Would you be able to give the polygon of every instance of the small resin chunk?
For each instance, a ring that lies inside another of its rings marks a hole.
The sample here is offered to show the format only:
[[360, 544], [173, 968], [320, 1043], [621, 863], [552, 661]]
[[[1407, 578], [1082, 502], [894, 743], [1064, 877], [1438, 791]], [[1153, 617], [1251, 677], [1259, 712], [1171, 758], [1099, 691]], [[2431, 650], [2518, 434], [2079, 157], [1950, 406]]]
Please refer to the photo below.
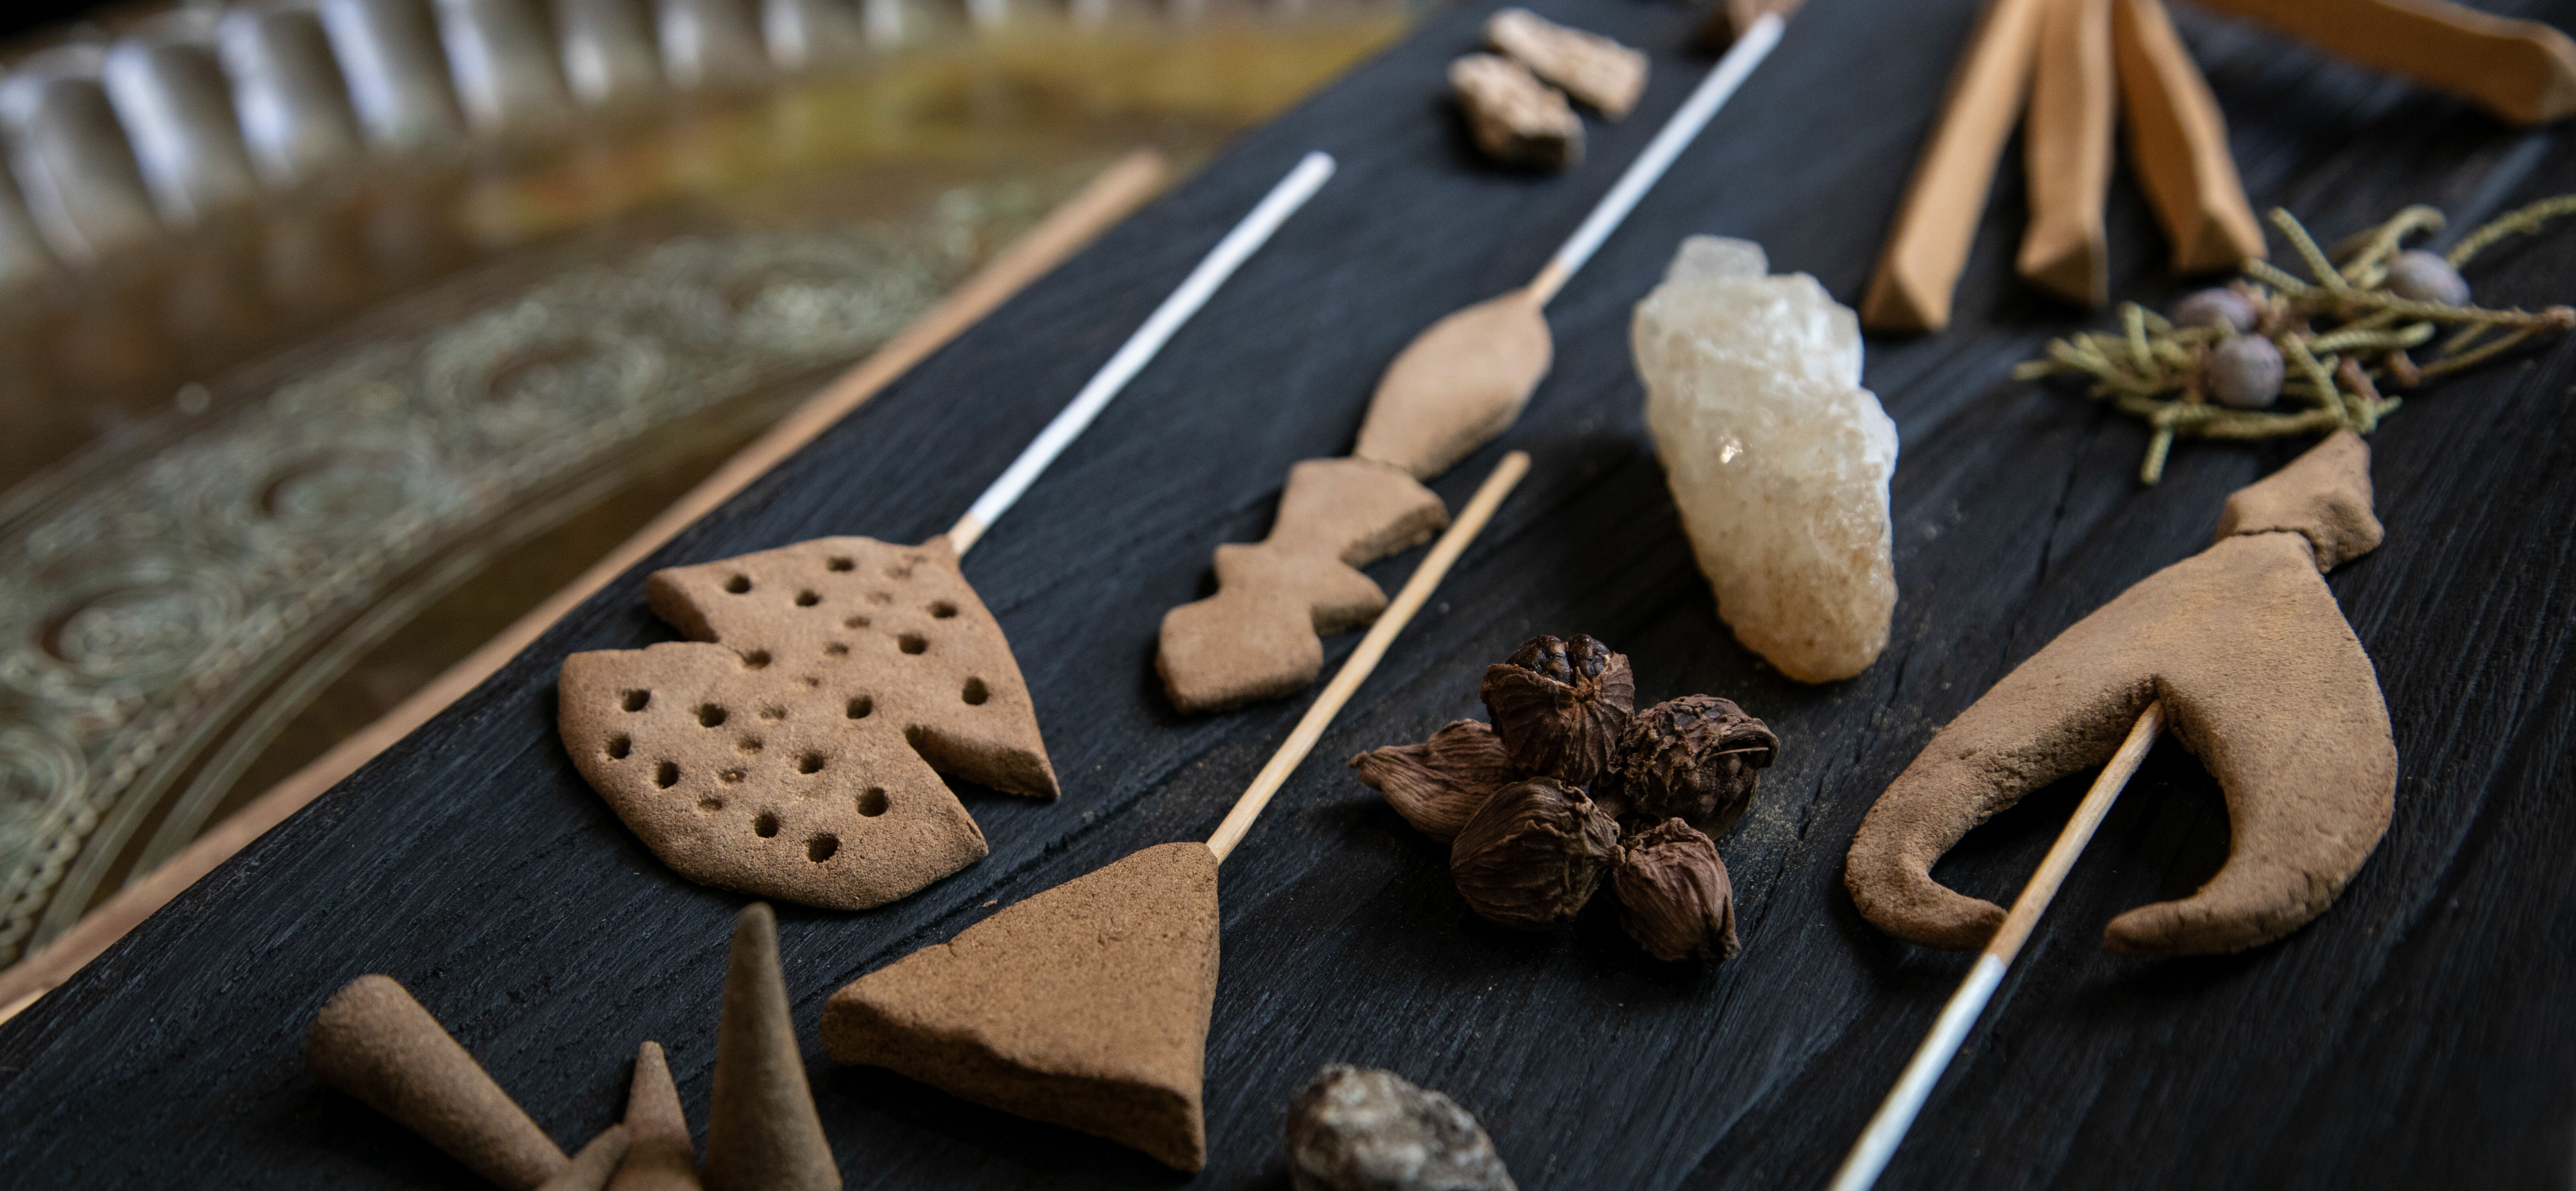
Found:
[[1718, 611], [1740, 641], [1793, 679], [1812, 683], [1851, 678], [1873, 662], [1886, 645], [1895, 599], [1888, 489], [1899, 446], [1894, 425], [1871, 392], [1860, 387], [1861, 348], [1856, 317], [1806, 274], [1771, 276], [1758, 244], [1695, 236], [1684, 241], [1663, 282], [1635, 308], [1631, 346], [1648, 394], [1646, 416], [1685, 530], [1718, 598]]
[[1476, 1119], [1445, 1094], [1419, 1087], [1391, 1072], [1333, 1063], [1324, 1067], [1291, 1105], [1286, 1125], [1291, 1185], [1298, 1191], [1517, 1191], [1517, 1187]]
[[1582, 124], [1562, 95], [1537, 79], [1527, 68], [1508, 58], [1487, 54], [1469, 54], [1450, 63], [1449, 78], [1480, 151], [1502, 163], [1562, 171], [1581, 161], [1583, 142]]
[[1509, 8], [1495, 14], [1485, 25], [1486, 40], [1494, 49], [1522, 63], [1538, 76], [1615, 121], [1625, 116], [1641, 95], [1649, 73], [1646, 55], [1603, 36], [1550, 22], [1523, 8]]

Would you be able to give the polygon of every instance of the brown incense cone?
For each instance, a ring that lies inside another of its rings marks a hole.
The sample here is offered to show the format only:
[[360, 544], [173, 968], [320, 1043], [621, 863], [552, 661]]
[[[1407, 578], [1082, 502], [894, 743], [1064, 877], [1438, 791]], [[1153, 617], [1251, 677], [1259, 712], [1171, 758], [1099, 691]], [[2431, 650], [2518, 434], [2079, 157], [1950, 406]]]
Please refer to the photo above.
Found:
[[836, 1191], [842, 1184], [811, 1096], [793, 1028], [776, 938], [774, 913], [766, 903], [754, 903], [741, 912], [732, 946], [716, 1052], [706, 1156], [698, 1174], [708, 1191]]
[[1118, 1141], [1183, 1171], [1197, 1171], [1207, 1162], [1202, 1094], [1205, 1047], [1218, 968], [1217, 861], [1205, 844], [1190, 841], [1154, 847], [1004, 909], [945, 944], [932, 945], [839, 990], [827, 1004], [821, 1029], [826, 1050], [839, 1062], [882, 1066], [978, 1103]]
[[531, 1191], [565, 1168], [568, 1159], [450, 1035], [396, 980], [379, 973], [354, 979], [323, 1006], [308, 1029], [304, 1051], [308, 1067], [322, 1083], [350, 1095], [400, 1123], [494, 1184], [512, 1191]]
[[538, 1191], [603, 1191], [630, 1149], [630, 1133], [624, 1124], [612, 1124], [574, 1155], [565, 1168], [540, 1186]]
[[2278, 939], [2323, 913], [2372, 852], [2391, 818], [2397, 771], [2390, 721], [2371, 665], [2320, 572], [2377, 544], [2380, 528], [2371, 516], [2367, 448], [2347, 430], [2333, 436], [2289, 467], [2231, 497], [2214, 546], [2153, 574], [2062, 633], [1941, 730], [1871, 809], [1847, 854], [1846, 885], [1864, 916], [1887, 931], [1926, 945], [1958, 950], [1980, 948], [2006, 917], [2000, 906], [1947, 889], [1929, 875], [1932, 864], [1971, 829], [2043, 785], [2108, 760], [2148, 702], [2161, 699], [2175, 736], [2217, 778], [2229, 810], [2231, 853], [2219, 872], [2190, 897], [2137, 907], [2109, 923], [2104, 942], [2115, 953], [2160, 955], [2230, 953]]
[[639, 1047], [624, 1122], [629, 1137], [626, 1155], [609, 1184], [609, 1191], [700, 1191], [695, 1154], [680, 1098], [660, 1044], [649, 1040]]

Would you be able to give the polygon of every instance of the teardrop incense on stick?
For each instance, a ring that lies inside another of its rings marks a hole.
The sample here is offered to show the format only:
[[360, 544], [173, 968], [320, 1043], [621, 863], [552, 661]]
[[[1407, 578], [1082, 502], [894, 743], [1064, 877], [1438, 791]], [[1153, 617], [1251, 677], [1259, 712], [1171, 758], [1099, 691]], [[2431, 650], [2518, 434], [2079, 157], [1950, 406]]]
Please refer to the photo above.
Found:
[[415, 999], [390, 976], [371, 974], [358, 977], [327, 1001], [308, 1028], [303, 1052], [309, 1068], [321, 1082], [354, 1097], [400, 1123], [491, 1182], [510, 1191], [532, 1191], [566, 1167], [567, 1157]]

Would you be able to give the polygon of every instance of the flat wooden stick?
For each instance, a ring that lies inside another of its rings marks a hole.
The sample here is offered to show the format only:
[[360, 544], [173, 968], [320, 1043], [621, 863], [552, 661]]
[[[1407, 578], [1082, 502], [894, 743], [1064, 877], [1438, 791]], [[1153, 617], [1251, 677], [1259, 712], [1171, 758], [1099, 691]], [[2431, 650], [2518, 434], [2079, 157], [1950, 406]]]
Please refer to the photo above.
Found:
[[1994, 935], [1956, 991], [1836, 1175], [1831, 1191], [1868, 1191], [1884, 1169], [1937, 1082], [2097, 828], [2160, 734], [2165, 719], [2160, 701], [2150, 703], [2139, 716], [2129, 734], [2101, 772]]
[[1237, 269], [1334, 174], [1335, 160], [1327, 153], [1309, 151], [1209, 253], [1040, 433], [971, 506], [947, 535], [952, 548], [962, 556], [1018, 498]]
[[2238, 270], [2244, 261], [2268, 255], [2263, 234], [2250, 206], [2228, 144], [2223, 116], [2205, 80], [2180, 39], [2161, 0], [2115, 0], [2113, 42], [2132, 160], [2173, 251], [2172, 268], [2183, 274]]
[[1687, 100], [1671, 115], [1662, 129], [1527, 287], [1534, 301], [1541, 307], [1578, 271], [1699, 132], [1778, 43], [1785, 28], [1785, 11], [1763, 11], [1738, 37]]
[[1506, 455], [1427, 554], [1424, 560], [1231, 809], [1207, 844], [1222, 864], [1291, 773], [1305, 759], [1329, 723], [1371, 673], [1393, 641], [1527, 471], [1530, 457], [1516, 450]]
[[2309, 42], [2338, 57], [2397, 74], [2474, 101], [2502, 120], [2525, 125], [2551, 122], [2576, 113], [2576, 41], [2551, 26], [2534, 21], [2504, 18], [2441, 0], [2208, 0], [2209, 7], [2250, 19]]
[[1940, 331], [1950, 320], [1953, 293], [1968, 254], [2001, 154], [2022, 110], [2032, 73], [2044, 0], [1992, 0], [1958, 66], [1942, 115], [1918, 162], [1877, 269], [1861, 306], [1861, 320], [1869, 329], [1911, 333]]
[[742, 450], [565, 587], [380, 717], [224, 819], [151, 872], [88, 912], [74, 926], [0, 973], [0, 1021], [5, 1021], [64, 980], [189, 886], [495, 673], [566, 613], [852, 411], [913, 366], [1162, 191], [1169, 172], [1160, 152], [1142, 148], [1121, 158], [902, 331]]
[[2045, 0], [2025, 127], [2025, 167], [2032, 208], [2016, 264], [2021, 277], [2068, 302], [2094, 309], [2108, 303], [2108, 251], [2104, 209], [2111, 173], [2114, 122], [2111, 0]]

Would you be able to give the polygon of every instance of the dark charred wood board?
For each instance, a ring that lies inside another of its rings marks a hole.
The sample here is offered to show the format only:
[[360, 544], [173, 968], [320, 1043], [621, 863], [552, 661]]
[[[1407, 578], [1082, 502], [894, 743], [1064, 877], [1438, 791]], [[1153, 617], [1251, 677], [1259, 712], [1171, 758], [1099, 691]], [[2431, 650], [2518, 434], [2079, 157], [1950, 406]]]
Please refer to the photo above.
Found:
[[[1655, 78], [1631, 119], [1590, 123], [1588, 161], [1563, 177], [1516, 176], [1478, 164], [1444, 98], [1443, 64], [1472, 46], [1489, 2], [1435, 12], [1408, 40], [1268, 126], [977, 327], [653, 558], [658, 568], [846, 532], [914, 542], [943, 529], [1216, 239], [1306, 149], [1335, 152], [1342, 170], [1069, 451], [965, 564], [1021, 658], [1066, 795], [1051, 805], [967, 790], [993, 854], [905, 902], [859, 915], [781, 907], [782, 943], [816, 1098], [850, 1187], [1284, 1187], [1283, 1109], [1319, 1063], [1390, 1066], [1477, 1112], [1524, 1188], [1812, 1187], [1825, 1182], [1968, 964], [1867, 927], [1841, 888], [1842, 855], [1862, 813], [1937, 728], [2071, 621], [2205, 542], [2223, 498], [2306, 445], [2181, 445], [2161, 487], [2136, 483], [2143, 428], [2072, 393], [2007, 379], [2049, 336], [2110, 321], [2051, 304], [2010, 279], [2025, 191], [2009, 154], [1946, 335], [1870, 341], [1868, 375], [1903, 435], [1893, 494], [1900, 600], [1887, 653], [1858, 679], [1816, 688], [1784, 681], [1731, 639], [1692, 560], [1644, 432], [1628, 317], [1686, 233], [1739, 234], [1856, 301], [1975, 11], [1967, 0], [1813, 0], [1776, 54], [1550, 309], [1559, 357], [1520, 423], [1436, 484], [1455, 507], [1505, 449], [1531, 451], [1536, 467], [1223, 871], [1223, 964], [1206, 1067], [1211, 1167], [1191, 1181], [1113, 1144], [973, 1106], [887, 1073], [832, 1064], [812, 1034], [825, 997], [849, 980], [1145, 845], [1206, 836], [1307, 699], [1184, 720], [1161, 697], [1150, 662], [1164, 609], [1203, 593], [1213, 547], [1262, 535], [1291, 462], [1346, 452], [1379, 370], [1434, 317], [1523, 282], [1698, 79], [1691, 11], [1652, 0], [1542, 0], [1541, 12], [1653, 50]], [[2225, 807], [2190, 755], [2161, 745], [2105, 825], [1888, 1172], [1889, 1188], [2566, 1188], [2576, 1161], [2576, 475], [2572, 345], [2561, 341], [2411, 397], [2372, 443], [2385, 545], [2329, 580], [2381, 674], [2403, 764], [2393, 826], [2340, 902], [2287, 940], [2226, 959], [2113, 958], [2098, 933], [2118, 910], [2192, 890], [2227, 853]], [[664, 870], [577, 776], [554, 732], [556, 670], [567, 653], [671, 639], [645, 608], [639, 568], [581, 607], [487, 684], [218, 871], [0, 1033], [0, 1169], [11, 1186], [465, 1187], [463, 1169], [304, 1071], [299, 1037], [320, 1002], [358, 973], [398, 976], [568, 1150], [616, 1118], [637, 1042], [662, 1040], [701, 1130], [727, 935], [741, 899]], [[1620, 935], [1607, 897], [1554, 934], [1514, 934], [1474, 919], [1449, 886], [1444, 856], [1352, 778], [1341, 759], [1473, 714], [1480, 670], [1534, 633], [1595, 633], [1634, 658], [1641, 701], [1715, 692], [1765, 716], [1786, 742], [1748, 820], [1726, 837], [1746, 950], [1714, 970], [1655, 964]], [[2330, 240], [2422, 201], [2466, 224], [2576, 185], [2558, 130], [2512, 131], [2457, 103], [2228, 22], [2184, 13], [2258, 206], [2287, 205]], [[2076, 799], [2071, 780], [1978, 830], [1939, 870], [1962, 890], [2008, 899]], [[2470, 272], [2483, 300], [2536, 307], [2576, 293], [2576, 234], [2509, 242]], [[2125, 170], [2110, 200], [2118, 294], [2161, 304], [2184, 289]], [[1421, 552], [1372, 568], [1391, 589]], [[2567, 3], [2515, 7], [2576, 23]]]

